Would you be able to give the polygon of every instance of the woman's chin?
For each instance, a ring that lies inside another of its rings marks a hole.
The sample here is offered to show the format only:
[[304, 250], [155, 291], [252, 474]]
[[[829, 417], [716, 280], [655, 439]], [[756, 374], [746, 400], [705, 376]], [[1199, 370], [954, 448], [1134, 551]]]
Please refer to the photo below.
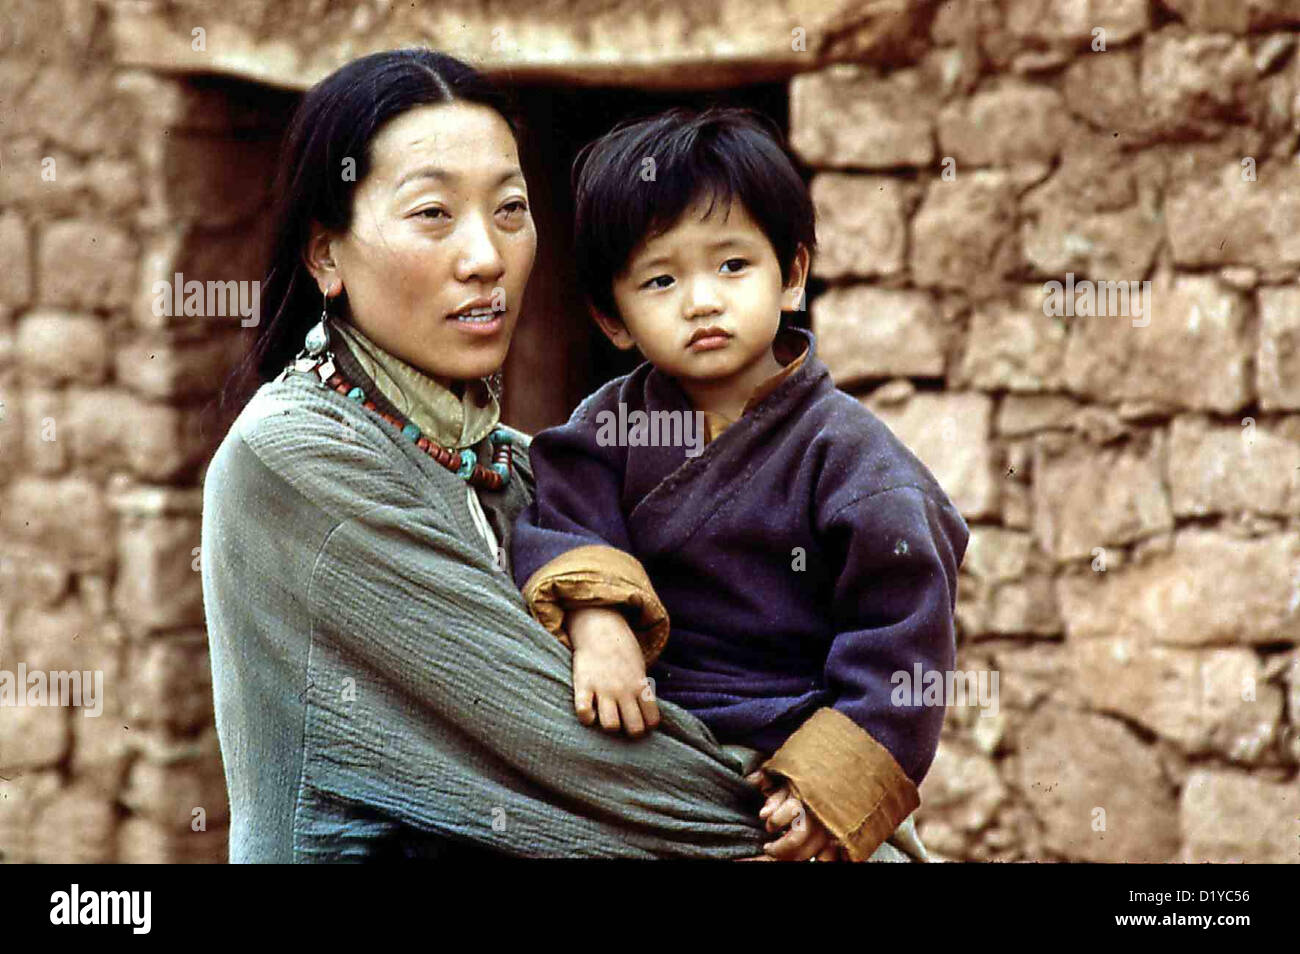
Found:
[[416, 366], [428, 375], [442, 380], [465, 381], [487, 378], [503, 366], [505, 358], [504, 352], [499, 357], [492, 355], [476, 355], [459, 360], [446, 361], [446, 356], [436, 364], [427, 362]]

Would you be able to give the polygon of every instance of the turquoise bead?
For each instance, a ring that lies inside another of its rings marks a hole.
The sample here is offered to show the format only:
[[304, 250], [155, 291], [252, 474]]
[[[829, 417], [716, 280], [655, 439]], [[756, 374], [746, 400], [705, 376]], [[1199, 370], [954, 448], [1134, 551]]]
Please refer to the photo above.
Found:
[[511, 435], [503, 430], [495, 430], [491, 432], [490, 439], [494, 445], [510, 445], [513, 443]]
[[412, 423], [408, 422], [402, 427], [402, 433], [414, 442], [418, 440], [421, 435], [421, 433], [418, 427]]
[[500, 475], [503, 481], [504, 482], [508, 482], [510, 477], [510, 469], [506, 464], [498, 463], [494, 463], [490, 465], [490, 469]]
[[461, 451], [461, 465], [457, 472], [458, 476], [464, 479], [469, 479], [473, 472], [477, 462], [477, 457], [474, 451], [469, 449], [465, 449]]
[[347, 397], [352, 400], [359, 403], [363, 401], [365, 396], [363, 391], [358, 387], [353, 387], [348, 393]]

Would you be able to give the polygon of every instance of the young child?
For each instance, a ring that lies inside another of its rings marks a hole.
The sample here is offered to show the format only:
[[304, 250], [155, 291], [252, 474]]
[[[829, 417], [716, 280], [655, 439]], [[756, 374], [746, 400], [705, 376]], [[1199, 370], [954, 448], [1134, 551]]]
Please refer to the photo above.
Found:
[[[537, 499], [518, 521], [512, 547], [514, 573], [533, 614], [573, 650], [575, 707], [582, 722], [637, 736], [658, 722], [656, 695], [694, 713], [731, 752], [751, 755], [763, 768], [749, 777], [770, 794], [760, 814], [770, 831], [790, 828], [765, 850], [778, 859], [869, 858], [919, 804], [917, 789], [935, 754], [945, 708], [891, 704], [892, 674], [953, 667], [956, 576], [968, 539], [967, 526], [927, 468], [860, 402], [836, 389], [806, 330], [782, 327], [782, 311], [800, 310], [815, 238], [812, 199], [774, 131], [755, 114], [729, 108], [696, 113], [679, 110], [619, 127], [583, 150], [576, 163], [576, 262], [594, 320], [619, 349], [638, 347], [648, 361], [587, 397], [566, 425], [541, 432], [531, 443]], [[691, 446], [692, 420], [703, 423], [703, 441]]]

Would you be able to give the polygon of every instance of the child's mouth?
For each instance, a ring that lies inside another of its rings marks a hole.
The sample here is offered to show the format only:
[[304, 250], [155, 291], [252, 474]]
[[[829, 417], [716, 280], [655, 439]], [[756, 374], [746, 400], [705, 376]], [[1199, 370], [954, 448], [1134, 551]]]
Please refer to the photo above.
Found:
[[715, 350], [726, 346], [731, 338], [731, 334], [723, 329], [715, 327], [697, 329], [689, 339], [687, 347], [693, 351], [700, 351]]

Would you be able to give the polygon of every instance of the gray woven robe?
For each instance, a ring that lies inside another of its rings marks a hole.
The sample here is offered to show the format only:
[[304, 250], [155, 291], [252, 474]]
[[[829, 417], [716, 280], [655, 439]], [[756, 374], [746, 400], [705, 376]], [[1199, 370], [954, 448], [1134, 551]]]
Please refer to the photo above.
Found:
[[[570, 653], [527, 614], [518, 591], [471, 522], [464, 481], [439, 466], [389, 425], [307, 375], [291, 373], [285, 380], [263, 386], [237, 419], [209, 467], [204, 490], [201, 565], [211, 651], [216, 718], [231, 803], [230, 860], [271, 862], [438, 856], [460, 844], [521, 856], [738, 858], [760, 854], [767, 835], [756, 817], [762, 798], [742, 780], [738, 755], [721, 749], [703, 723], [673, 704], [662, 703], [660, 728], [637, 741], [581, 725], [573, 712]], [[511, 521], [528, 497], [527, 456], [520, 447], [509, 487], [479, 497], [507, 554]]]

